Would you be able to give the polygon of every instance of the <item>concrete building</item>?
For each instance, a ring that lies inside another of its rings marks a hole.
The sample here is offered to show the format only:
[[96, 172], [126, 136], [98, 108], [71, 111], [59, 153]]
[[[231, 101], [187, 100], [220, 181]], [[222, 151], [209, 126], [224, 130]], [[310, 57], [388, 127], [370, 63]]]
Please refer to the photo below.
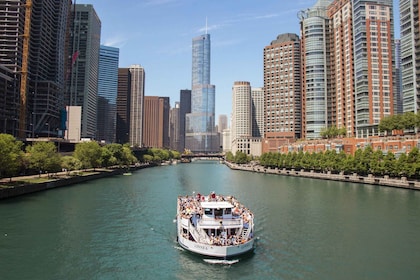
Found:
[[402, 84], [403, 106], [403, 112], [413, 112], [417, 113], [420, 109], [420, 71], [418, 70], [420, 67], [420, 28], [419, 24], [420, 12], [419, 8], [420, 4], [418, 0], [400, 0], [399, 3], [400, 16], [401, 56]]
[[143, 121], [144, 113], [144, 102], [145, 76], [145, 72], [144, 68], [139, 65], [133, 65], [129, 67], [130, 77], [130, 101], [129, 106], [130, 110], [129, 117], [130, 115], [129, 126], [129, 144], [133, 147], [143, 147], [143, 129], [144, 119]]
[[179, 102], [175, 102], [175, 106], [172, 108], [170, 108], [169, 119], [169, 133], [170, 149], [182, 152], [183, 150], [180, 145], [180, 140], [181, 136], [180, 131], [180, 104]]
[[117, 105], [118, 79], [119, 49], [117, 48], [100, 45], [99, 64], [98, 91], [97, 125], [97, 140], [107, 143], [114, 143], [116, 139], [116, 113]]
[[116, 142], [122, 144], [129, 143], [130, 114], [131, 86], [131, 74], [129, 68], [118, 68], [118, 79], [117, 98], [116, 121]]
[[169, 116], [170, 102], [169, 97], [145, 96], [144, 99], [144, 109], [143, 138], [143, 144], [145, 147], [160, 148], [169, 148]]
[[[250, 83], [246, 81], [235, 81], [232, 89], [232, 123], [230, 132], [231, 144], [231, 151], [234, 155], [239, 151], [240, 151], [249, 155], [260, 156], [262, 151], [261, 146], [261, 136], [255, 135], [253, 134], [253, 130], [258, 135], [260, 131], [258, 128], [254, 130], [252, 125], [257, 125], [257, 120], [254, 119], [255, 116], [263, 115], [263, 103], [260, 98], [264, 95], [262, 89], [254, 90], [254, 94], [255, 98], [252, 97], [252, 91]], [[255, 108], [257, 112], [253, 112]]]
[[204, 153], [213, 153], [219, 151], [219, 141], [217, 131], [215, 131], [215, 86], [210, 84], [210, 34], [206, 34], [193, 38], [192, 45], [192, 81], [191, 104], [191, 113], [186, 115], [186, 135], [185, 144], [186, 148], [193, 152]]
[[72, 55], [72, 65], [70, 78], [68, 81], [68, 91], [66, 97], [66, 104], [70, 106], [82, 106], [82, 138], [97, 139], [97, 113], [98, 91], [99, 52], [100, 46], [101, 22], [93, 6], [88, 4], [76, 4], [73, 8], [75, 17], [72, 26], [71, 24], [73, 37], [70, 43], [70, 48]]
[[286, 33], [280, 35], [267, 46], [264, 49], [264, 103], [265, 111], [263, 123], [264, 130], [262, 136], [264, 137], [263, 148], [263, 152], [277, 151], [277, 147], [290, 141], [294, 141], [302, 136], [301, 85], [301, 57], [300, 40], [298, 35]]
[[82, 110], [81, 106], [66, 106], [66, 126], [67, 128], [65, 132], [64, 139], [70, 142], [78, 143], [81, 139], [81, 118]]
[[[7, 91], [0, 91], [0, 100], [4, 101], [0, 106], [0, 130], [21, 138], [31, 137], [31, 134], [60, 136], [64, 126], [61, 117], [64, 110], [63, 95], [65, 87], [66, 61], [66, 47], [65, 43], [67, 39], [71, 5], [71, 0], [55, 0], [33, 1], [31, 6], [25, 6], [27, 1], [21, 0], [3, 1], [0, 5], [0, 38], [1, 46], [0, 50], [1, 80], [8, 85]], [[27, 21], [25, 27], [25, 17]]]

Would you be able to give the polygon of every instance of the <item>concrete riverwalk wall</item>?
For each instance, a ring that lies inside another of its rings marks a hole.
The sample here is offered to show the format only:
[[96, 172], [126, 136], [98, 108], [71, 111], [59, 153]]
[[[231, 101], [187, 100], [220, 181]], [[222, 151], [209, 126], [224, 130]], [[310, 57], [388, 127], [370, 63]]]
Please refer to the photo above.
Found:
[[[47, 181], [42, 183], [26, 184], [19, 185], [15, 186], [6, 186], [0, 187], [0, 200], [19, 196], [36, 192], [43, 191], [54, 188], [62, 187], [76, 184], [88, 181], [111, 176], [118, 175], [122, 174], [128, 170], [125, 168], [118, 168], [114, 169], [98, 169], [93, 171], [91, 170], [87, 173], [83, 175], [67, 176], [63, 176], [64, 172], [60, 172], [61, 176], [56, 176], [56, 178], [52, 178]], [[152, 166], [154, 165], [141, 165], [131, 167], [130, 170], [136, 170]], [[19, 181], [19, 178], [13, 178], [13, 181]]]
[[367, 184], [384, 186], [407, 189], [420, 190], [420, 181], [409, 181], [406, 177], [396, 178], [391, 178], [388, 176], [376, 177], [371, 174], [367, 176], [361, 176], [355, 173], [350, 175], [347, 175], [343, 173], [335, 174], [329, 172], [323, 173], [319, 173], [314, 171], [310, 171], [289, 169], [280, 169], [276, 168], [272, 169], [257, 165], [242, 165], [225, 162], [225, 164], [234, 170], [241, 170], [245, 171], [279, 175], [288, 176], [292, 176], [318, 179], [339, 181], [357, 183], [362, 183]]

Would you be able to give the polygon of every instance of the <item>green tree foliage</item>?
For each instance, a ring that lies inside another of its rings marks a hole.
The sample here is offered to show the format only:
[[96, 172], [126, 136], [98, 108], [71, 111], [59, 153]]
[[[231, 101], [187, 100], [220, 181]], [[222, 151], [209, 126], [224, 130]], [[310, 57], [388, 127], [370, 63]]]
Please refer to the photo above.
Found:
[[45, 172], [52, 173], [59, 171], [61, 168], [61, 160], [60, 156], [57, 151], [55, 144], [51, 142], [37, 142], [32, 145], [26, 147], [27, 155], [29, 158], [30, 168], [37, 170], [41, 175], [41, 172]]
[[335, 138], [339, 136], [345, 136], [347, 132], [346, 129], [347, 128], [341, 127], [343, 128], [338, 128], [335, 126], [331, 126], [327, 128], [326, 127], [322, 128], [320, 132], [320, 136], [323, 138]]
[[234, 158], [234, 156], [232, 152], [230, 151], [228, 151], [225, 156], [226, 160], [230, 162], [233, 162]]
[[97, 142], [91, 141], [89, 142], [84, 142], [76, 144], [75, 150], [73, 154], [74, 157], [77, 158], [81, 162], [84, 169], [92, 168], [96, 168], [100, 167], [102, 154], [102, 150], [100, 146]]
[[391, 133], [393, 129], [394, 130], [412, 130], [416, 128], [420, 127], [420, 117], [419, 115], [412, 112], [405, 112], [407, 113], [389, 116], [382, 118], [378, 126], [379, 132], [384, 132]]
[[76, 158], [72, 156], [63, 156], [61, 160], [61, 167], [67, 171], [67, 174], [71, 173], [70, 172], [70, 171], [79, 170], [82, 168], [82, 163]]
[[398, 159], [392, 152], [388, 152], [385, 156], [381, 150], [372, 151], [374, 150], [369, 146], [362, 149], [357, 149], [354, 155], [347, 155], [343, 150], [338, 153], [334, 150], [328, 150], [324, 152], [316, 153], [292, 152], [287, 154], [273, 153], [271, 152], [262, 154], [259, 160], [259, 164], [265, 167], [276, 168], [315, 170], [318, 171], [329, 171], [337, 173], [342, 172], [346, 174], [356, 173], [364, 176], [370, 174], [377, 176], [381, 176], [388, 175], [392, 177], [404, 176], [417, 179], [420, 178], [420, 151], [415, 146], [408, 155], [404, 153], [400, 155]]
[[23, 156], [22, 147], [23, 146], [22, 142], [16, 140], [12, 135], [6, 134], [0, 134], [0, 178], [11, 177], [17, 174], [22, 161]]

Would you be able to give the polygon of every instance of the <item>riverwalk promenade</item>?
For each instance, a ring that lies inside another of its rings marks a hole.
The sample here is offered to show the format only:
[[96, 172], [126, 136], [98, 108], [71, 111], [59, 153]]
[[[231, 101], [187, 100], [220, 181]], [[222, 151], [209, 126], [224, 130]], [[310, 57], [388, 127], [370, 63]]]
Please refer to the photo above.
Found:
[[420, 181], [409, 181], [406, 177], [396, 178], [391, 178], [386, 175], [382, 177], [376, 177], [371, 174], [367, 176], [361, 176], [356, 173], [349, 175], [342, 172], [337, 174], [329, 172], [322, 173], [313, 171], [314, 170], [309, 171], [301, 170], [290, 169], [266, 168], [262, 166], [258, 165], [246, 164], [236, 164], [225, 161], [226, 165], [233, 170], [241, 170], [245, 171], [287, 176], [291, 176], [329, 180], [348, 182], [356, 183], [360, 183], [383, 186], [416, 190], [420, 190]]
[[[127, 172], [127, 168], [98, 168], [94, 169], [82, 170], [67, 172], [60, 172], [48, 174], [35, 175], [14, 177], [10, 178], [4, 178], [0, 179], [0, 200], [4, 199], [46, 190], [54, 188], [62, 187], [110, 176], [119, 175], [123, 174]], [[130, 166], [130, 171], [153, 166], [148, 164]]]

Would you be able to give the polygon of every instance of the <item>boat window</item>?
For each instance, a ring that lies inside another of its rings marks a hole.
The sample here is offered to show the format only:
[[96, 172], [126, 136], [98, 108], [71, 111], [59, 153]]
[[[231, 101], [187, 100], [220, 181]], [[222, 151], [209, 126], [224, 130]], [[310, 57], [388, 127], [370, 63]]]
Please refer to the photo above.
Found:
[[225, 210], [225, 214], [229, 215], [230, 214], [232, 213], [232, 209], [230, 208], [226, 208]]
[[205, 213], [204, 211], [205, 215], [212, 215], [212, 209], [208, 208], [205, 208]]
[[223, 209], [217, 208], [219, 209], [215, 209], [215, 216], [218, 217], [222, 217], [223, 215]]

